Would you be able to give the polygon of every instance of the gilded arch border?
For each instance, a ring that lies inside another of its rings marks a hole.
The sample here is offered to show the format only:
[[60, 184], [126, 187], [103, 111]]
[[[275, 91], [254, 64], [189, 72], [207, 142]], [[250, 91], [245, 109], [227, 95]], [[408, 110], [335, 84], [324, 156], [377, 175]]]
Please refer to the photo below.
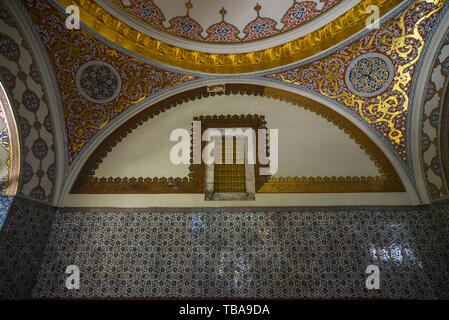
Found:
[[405, 188], [390, 161], [375, 143], [353, 123], [337, 112], [314, 100], [288, 91], [260, 85], [246, 84], [226, 84], [223, 92], [208, 92], [207, 86], [189, 90], [171, 96], [148, 107], [122, 124], [99, 144], [84, 164], [71, 188], [70, 194], [146, 194], [169, 193], [204, 193], [202, 174], [192, 169], [189, 177], [181, 178], [134, 178], [102, 178], [94, 177], [94, 173], [107, 154], [131, 132], [138, 127], [155, 116], [182, 103], [209, 96], [220, 95], [242, 94], [260, 96], [285, 101], [306, 109], [324, 118], [341, 129], [367, 153], [379, 169], [380, 175], [376, 177], [289, 177], [271, 178], [258, 189], [256, 193], [340, 193], [363, 192], [405, 192]]

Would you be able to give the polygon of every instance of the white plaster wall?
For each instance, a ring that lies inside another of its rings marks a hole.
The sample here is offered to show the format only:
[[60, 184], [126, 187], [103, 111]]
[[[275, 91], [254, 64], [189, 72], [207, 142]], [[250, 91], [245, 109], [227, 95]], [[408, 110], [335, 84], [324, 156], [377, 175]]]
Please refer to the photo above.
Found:
[[177, 128], [184, 128], [190, 131], [193, 117], [203, 115], [253, 114], [264, 115], [269, 129], [279, 129], [279, 169], [275, 176], [307, 176], [378, 176], [378, 170], [362, 149], [339, 128], [314, 113], [297, 106], [284, 102], [263, 97], [233, 95], [231, 96], [217, 96], [189, 102], [171, 109], [157, 116], [145, 123], [130, 134], [108, 154], [94, 174], [99, 177], [183, 177], [188, 175], [188, 165], [173, 165], [170, 160], [170, 151], [175, 142], [169, 142], [170, 133]]
[[391, 205], [411, 205], [412, 203], [407, 193], [369, 193], [309, 194], [255, 194], [255, 201], [206, 201], [203, 194], [123, 194], [119, 195], [111, 194], [104, 195], [92, 194], [68, 194], [64, 200], [63, 207], [106, 207], [129, 208], [162, 207], [204, 207], [273, 206], [333, 206], [358, 205], [363, 206], [376, 205], [380, 206]]

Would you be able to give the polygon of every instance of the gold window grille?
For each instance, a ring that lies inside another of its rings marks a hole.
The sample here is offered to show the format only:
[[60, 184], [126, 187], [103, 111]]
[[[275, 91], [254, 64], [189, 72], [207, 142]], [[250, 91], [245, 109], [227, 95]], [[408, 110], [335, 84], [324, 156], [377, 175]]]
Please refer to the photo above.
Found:
[[[221, 144], [221, 157], [218, 155], [221, 159], [221, 163], [216, 163], [220, 161], [215, 161], [214, 168], [214, 192], [221, 193], [235, 193], [246, 192], [246, 183], [244, 157], [244, 150], [238, 150], [237, 145], [237, 138], [232, 136], [232, 143], [229, 143], [230, 138], [222, 137]], [[220, 145], [218, 144], [216, 149], [220, 150]]]

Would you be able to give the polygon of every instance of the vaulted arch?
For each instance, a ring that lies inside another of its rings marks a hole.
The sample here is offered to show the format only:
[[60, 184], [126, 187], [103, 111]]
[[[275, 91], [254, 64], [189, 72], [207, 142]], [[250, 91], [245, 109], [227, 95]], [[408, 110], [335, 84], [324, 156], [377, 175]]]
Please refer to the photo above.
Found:
[[62, 177], [59, 171], [64, 165], [57, 161], [62, 160], [59, 154], [63, 149], [62, 136], [59, 130], [59, 121], [55, 120], [55, 116], [58, 112], [55, 102], [56, 97], [55, 90], [46, 75], [51, 72], [44, 63], [38, 42], [30, 30], [26, 20], [21, 13], [17, 12], [16, 3], [6, 2], [0, 2], [0, 9], [3, 15], [0, 20], [0, 35], [3, 45], [0, 55], [0, 78], [9, 97], [17, 118], [17, 125], [20, 133], [22, 162], [20, 183], [16, 192], [22, 196], [43, 202], [53, 203], [58, 192], [56, 186]]
[[447, 171], [445, 147], [447, 149], [447, 110], [449, 86], [449, 21], [447, 12], [446, 15], [432, 40], [429, 44], [429, 49], [416, 82], [416, 89], [413, 108], [411, 110], [411, 145], [415, 177], [420, 194], [424, 202], [433, 202], [448, 197], [447, 182], [445, 175]]
[[[363, 168], [352, 176], [344, 175], [327, 175], [307, 175], [307, 171], [295, 172], [296, 168], [286, 172], [287, 176], [273, 176], [260, 185], [256, 191], [261, 194], [283, 193], [287, 194], [324, 193], [329, 194], [405, 192], [405, 188], [395, 169], [383, 152], [363, 131], [339, 113], [312, 99], [285, 90], [259, 85], [230, 83], [225, 85], [206, 86], [182, 92], [149, 106], [123, 123], [103, 140], [91, 154], [80, 171], [76, 180], [71, 189], [69, 198], [78, 197], [82, 194], [199, 194], [204, 193], [204, 167], [192, 165], [188, 168], [189, 173], [184, 176], [145, 176], [145, 172], [134, 171], [135, 176], [128, 176], [122, 172], [120, 162], [112, 162], [110, 167], [115, 169], [97, 177], [96, 173], [105, 159], [112, 154], [116, 147], [126, 142], [129, 136], [143, 125], [156, 124], [171, 128], [171, 118], [160, 118], [161, 113], [189, 117], [191, 108], [188, 103], [193, 100], [200, 101], [217, 97], [228, 97], [230, 104], [246, 103], [242, 96], [259, 97], [261, 103], [253, 108], [247, 103], [244, 109], [240, 106], [235, 109], [230, 106], [225, 109], [214, 109], [213, 105], [220, 102], [209, 101], [209, 111], [203, 106], [198, 106], [206, 114], [211, 113], [211, 119], [217, 119], [236, 116], [239, 110], [246, 118], [256, 112], [260, 116], [264, 116], [269, 129], [273, 119], [276, 128], [283, 125], [282, 119], [276, 123], [269, 109], [277, 107], [276, 102], [291, 106], [292, 110], [301, 109], [306, 113], [311, 113], [329, 123], [338, 131], [343, 131], [348, 143], [354, 143], [367, 157], [365, 161], [372, 161], [373, 166], [379, 170], [377, 175], [371, 176], [363, 174]], [[157, 141], [146, 146], [134, 146], [133, 148], [149, 148], [157, 152]], [[117, 151], [113, 157], [124, 158], [127, 151]], [[287, 150], [294, 155], [295, 144], [291, 143]], [[324, 166], [339, 167], [329, 159]], [[343, 157], [349, 165], [356, 158]], [[148, 166], [151, 166], [151, 154], [147, 154]], [[283, 118], [285, 132], [289, 119]], [[293, 128], [288, 132], [300, 132], [301, 128]], [[262, 103], [266, 99], [268, 108], [264, 109]], [[338, 142], [343, 151], [345, 142]], [[149, 136], [139, 131], [139, 136]], [[237, 101], [230, 99], [237, 94]], [[301, 159], [290, 159], [292, 163]], [[319, 145], [319, 140], [312, 142]], [[302, 116], [298, 114], [300, 122]], [[104, 175], [111, 173], [110, 177]]]

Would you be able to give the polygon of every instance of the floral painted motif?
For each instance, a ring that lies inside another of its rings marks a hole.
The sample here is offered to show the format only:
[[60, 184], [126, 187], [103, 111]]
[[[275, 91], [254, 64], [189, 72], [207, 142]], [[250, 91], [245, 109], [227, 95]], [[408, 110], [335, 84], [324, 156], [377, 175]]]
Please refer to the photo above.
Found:
[[248, 25], [247, 25], [243, 31], [246, 35], [245, 40], [249, 41], [250, 40], [254, 40], [267, 37], [278, 33], [278, 31], [275, 26], [276, 26], [276, 21], [268, 18], [263, 18], [259, 17], [253, 21]]
[[392, 63], [388, 57], [378, 54], [365, 54], [353, 61], [346, 72], [346, 83], [351, 91], [358, 95], [367, 97], [374, 96], [388, 88], [393, 78], [395, 71]]
[[[48, 128], [52, 129], [53, 125], [41, 79], [27, 43], [24, 39], [20, 31], [16, 28], [17, 24], [4, 3], [0, 0], [0, 28], [1, 32], [0, 49], [0, 79], [16, 112], [16, 124], [19, 128], [21, 135], [21, 147], [24, 160], [21, 172], [21, 179], [17, 189], [17, 193], [30, 197], [37, 195], [33, 190], [37, 188], [45, 191], [38, 195], [38, 199], [47, 202], [52, 200], [55, 183], [44, 173], [51, 165], [56, 165], [53, 133], [46, 130], [42, 125], [46, 120]], [[16, 161], [11, 161], [11, 165], [20, 163]]]
[[[125, 7], [128, 12], [133, 15], [138, 16], [144, 21], [150, 24], [150, 25], [155, 26], [159, 28], [164, 28], [162, 23], [166, 20], [162, 12], [152, 1], [134, 0], [129, 0], [129, 6]], [[121, 0], [115, 0], [113, 1], [120, 5], [123, 5]]]
[[[296, 1], [279, 20], [284, 26], [276, 29], [277, 22], [274, 19], [266, 17], [248, 21], [247, 25], [252, 27], [241, 30], [232, 24], [228, 23], [224, 26], [219, 23], [208, 26], [204, 26], [207, 34], [202, 36], [203, 29], [200, 24], [188, 15], [181, 17], [173, 17], [166, 26], [162, 23], [166, 20], [162, 11], [152, 0], [128, 0], [126, 6], [122, 0], [113, 0], [114, 5], [136, 18], [152, 27], [159, 29], [184, 38], [202, 41], [220, 43], [229, 43], [253, 41], [266, 38], [273, 35], [284, 33], [307, 23], [338, 5], [343, 0], [326, 0]], [[188, 11], [193, 11], [201, 8], [201, 4], [189, 3]], [[242, 33], [242, 37], [237, 37], [240, 33]], [[252, 12], [247, 16], [252, 17]]]
[[35, 140], [32, 147], [32, 151], [36, 158], [41, 159], [45, 158], [48, 152], [48, 147], [44, 139], [39, 138]]
[[199, 24], [191, 18], [186, 16], [187, 17], [177, 17], [170, 20], [170, 25], [171, 27], [167, 30], [173, 33], [181, 35], [190, 38], [198, 40], [202, 38], [201, 34], [203, 30]]
[[95, 102], [103, 103], [110, 101], [119, 94], [121, 83], [120, 77], [117, 71], [112, 66], [100, 61], [97, 62], [93, 61], [82, 66], [77, 73], [77, 85], [78, 89], [86, 98]]
[[142, 12], [145, 17], [148, 18], [149, 18], [155, 15], [156, 14], [156, 10], [151, 6], [147, 4], [142, 4], [141, 7]]
[[234, 26], [230, 24], [225, 22], [222, 22], [209, 27], [207, 31], [208, 35], [208, 37], [204, 40], [211, 42], [239, 42], [241, 41], [239, 37], [238, 38], [239, 32], [239, 30]]
[[67, 30], [64, 23], [66, 17], [58, 12], [47, 0], [35, 0], [36, 4], [41, 3], [44, 7], [49, 5], [50, 9], [42, 10], [36, 9], [36, 5], [25, 4], [36, 25], [40, 26], [43, 42], [51, 60], [59, 87], [64, 108], [65, 126], [67, 132], [69, 160], [70, 164], [91, 139], [113, 119], [136, 103], [166, 88], [194, 79], [194, 77], [178, 73], [167, 71], [140, 61], [113, 49], [83, 30]]
[[446, 69], [449, 64], [449, 32], [442, 42], [436, 55], [433, 68], [427, 84], [422, 117], [421, 155], [428, 193], [432, 201], [445, 197], [448, 193], [446, 186], [449, 181], [445, 181], [440, 159], [442, 158], [442, 139], [441, 135], [442, 113], [444, 107], [449, 107], [448, 103], [444, 98], [449, 96], [447, 92], [449, 84], [449, 73]]
[[20, 54], [19, 46], [13, 39], [6, 35], [2, 33], [0, 33], [0, 52], [3, 56], [9, 60], [14, 61], [18, 61]]
[[30, 111], [35, 113], [36, 112], [38, 111], [40, 104], [40, 100], [34, 92], [30, 90], [26, 90], [23, 95], [22, 100], [23, 105]]
[[311, 21], [335, 6], [341, 2], [340, 0], [331, 0], [326, 2], [323, 7], [319, 11], [317, 8], [317, 3], [312, 1], [296, 2], [293, 5], [287, 12], [281, 20], [284, 25], [282, 31], [285, 32]]

